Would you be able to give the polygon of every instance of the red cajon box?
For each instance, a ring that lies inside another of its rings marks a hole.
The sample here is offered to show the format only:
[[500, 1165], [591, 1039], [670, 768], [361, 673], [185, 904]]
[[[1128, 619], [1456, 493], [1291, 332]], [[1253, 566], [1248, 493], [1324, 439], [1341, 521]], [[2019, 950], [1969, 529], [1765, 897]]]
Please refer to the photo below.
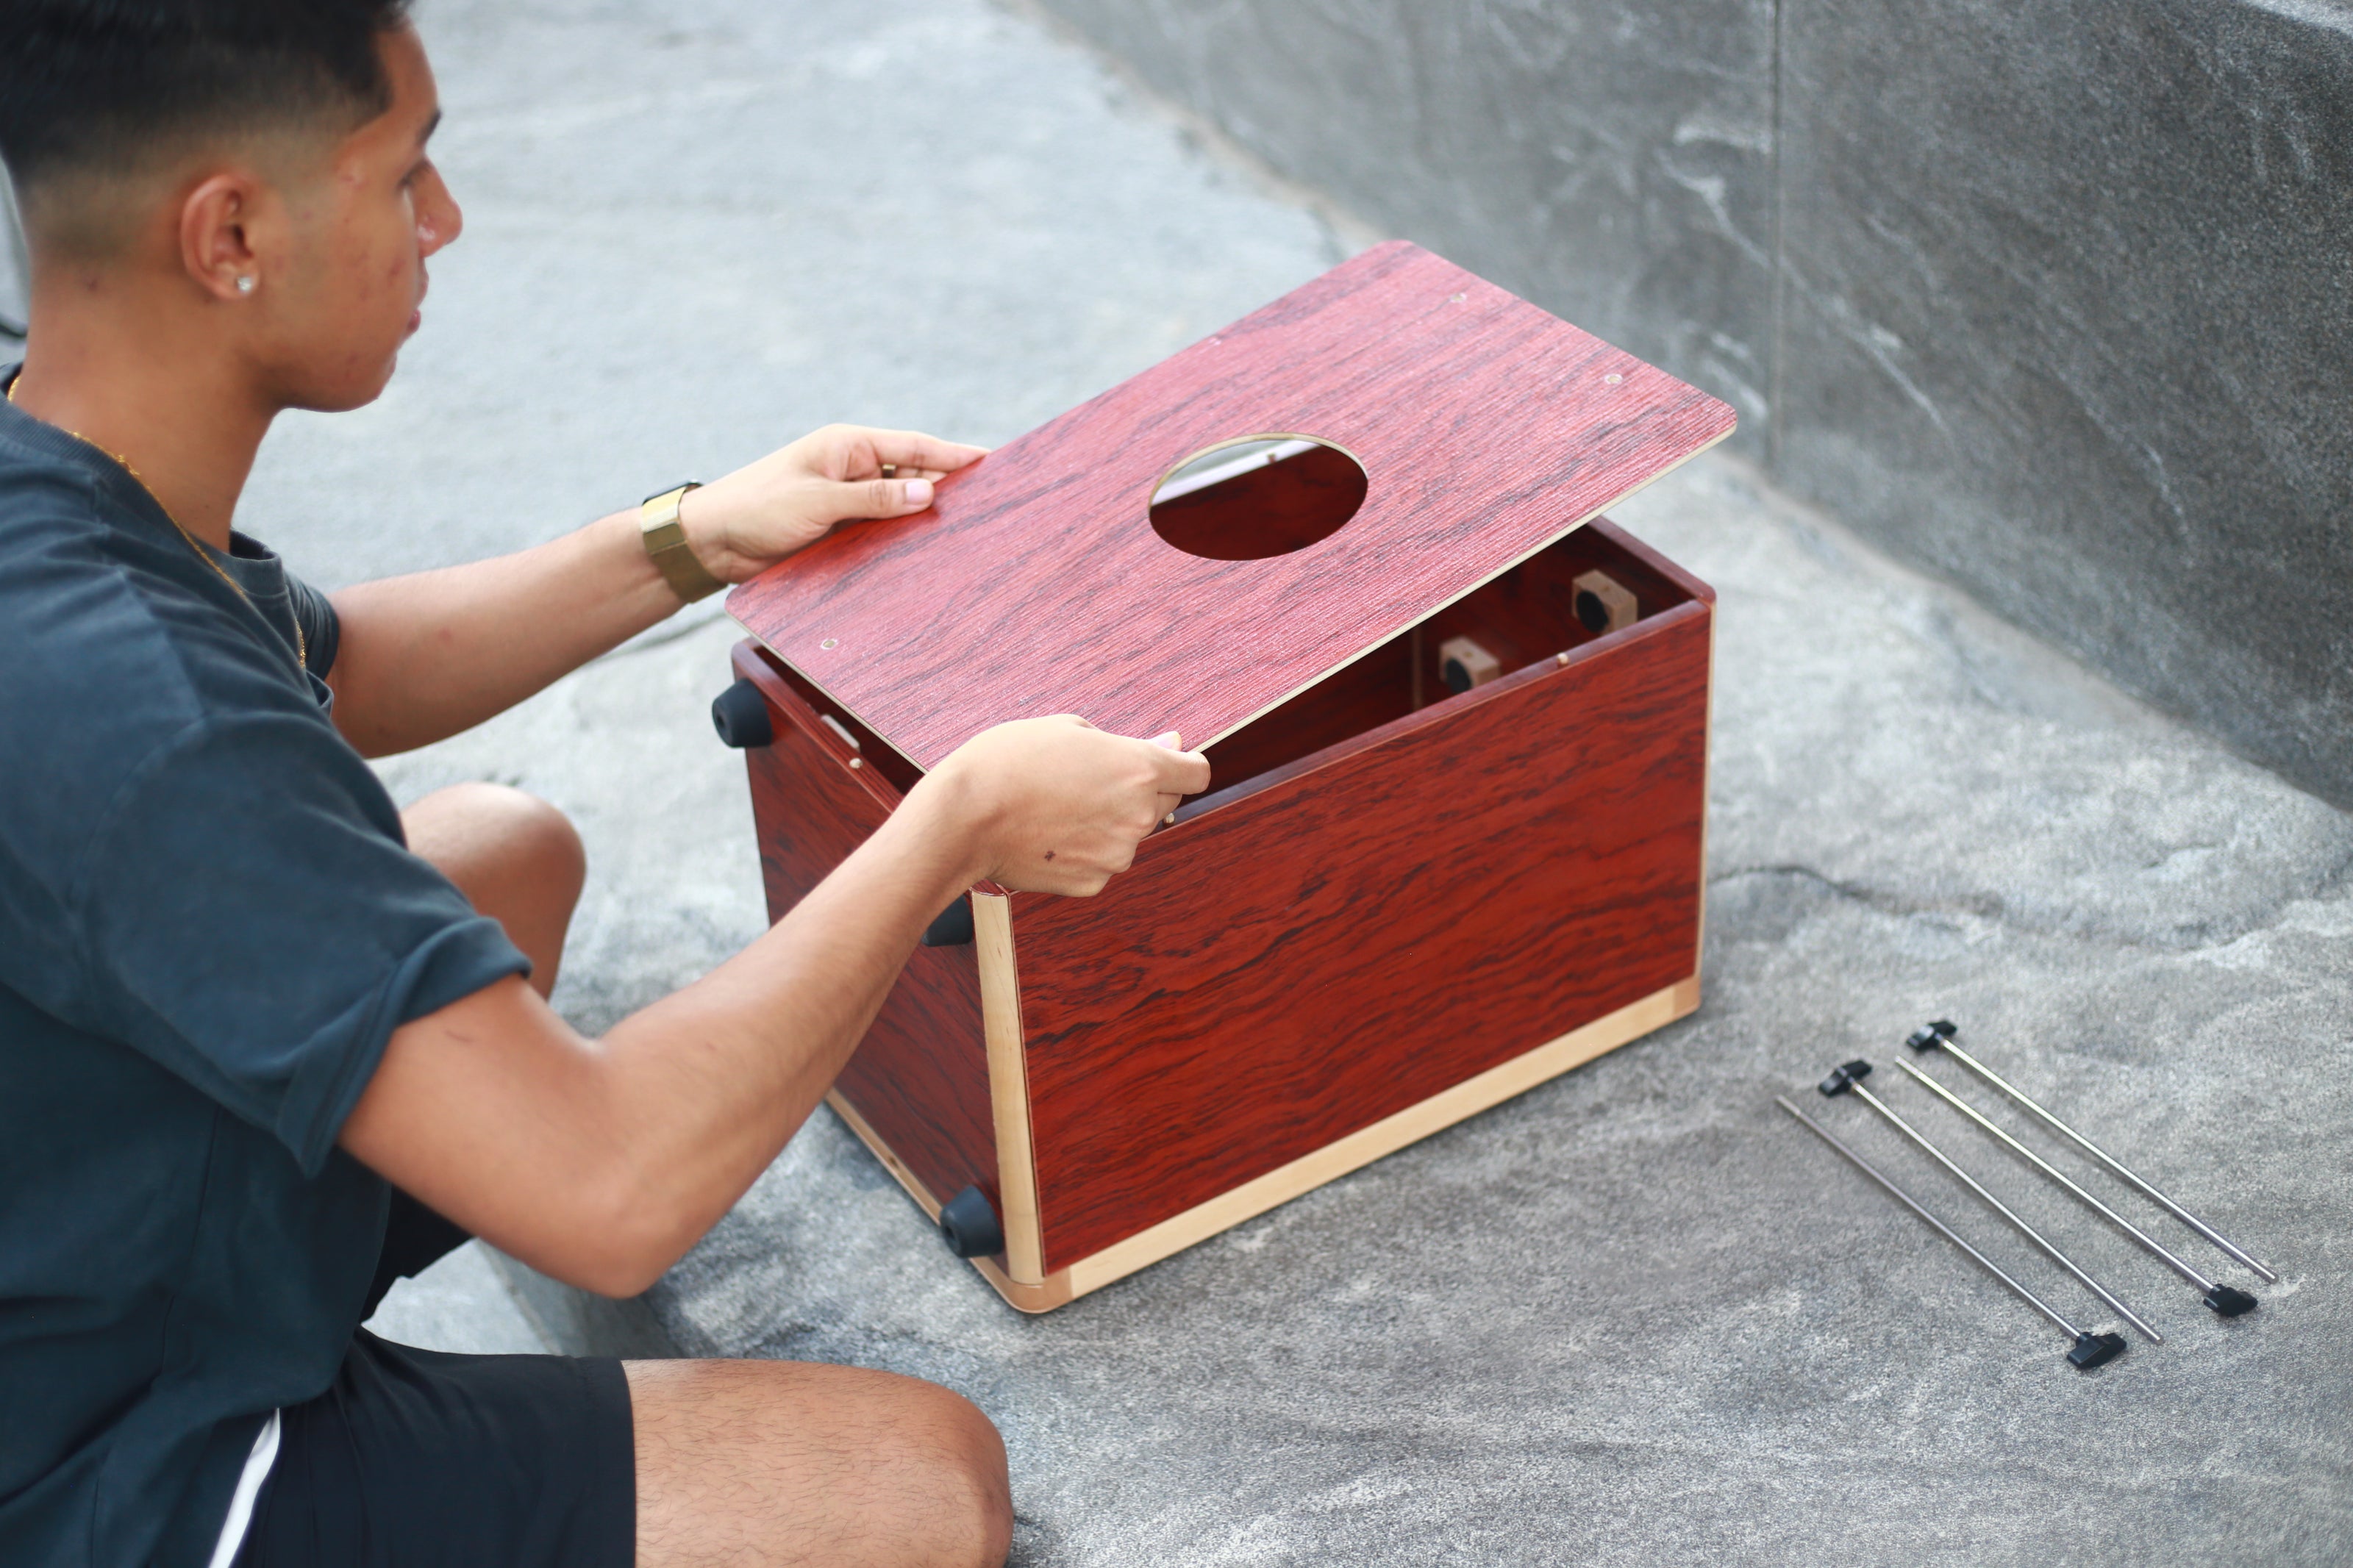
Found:
[[[978, 887], [912, 961], [828, 1100], [928, 1213], [975, 1188], [1001, 1229], [1001, 1250], [973, 1261], [1011, 1304], [1032, 1312], [1058, 1306], [1694, 1011], [1698, 1002], [1713, 592], [1597, 514], [1732, 432], [1727, 406], [1424, 251], [1393, 243], [1361, 257], [946, 479], [930, 513], [849, 527], [735, 591], [737, 712], [750, 701], [748, 763], [768, 900], [779, 918], [880, 824], [926, 768], [991, 723], [1063, 711], [1134, 736], [1176, 730], [1212, 759], [1212, 792], [1187, 803], [1100, 897], [1080, 900]], [[1197, 456], [1246, 437], [1240, 462]]]

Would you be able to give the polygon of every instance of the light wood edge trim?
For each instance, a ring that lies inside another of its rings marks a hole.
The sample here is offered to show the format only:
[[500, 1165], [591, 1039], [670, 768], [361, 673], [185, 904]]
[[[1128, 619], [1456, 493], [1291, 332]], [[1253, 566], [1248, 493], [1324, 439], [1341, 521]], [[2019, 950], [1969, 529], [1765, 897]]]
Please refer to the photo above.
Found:
[[1036, 1287], [1044, 1281], [1042, 1244], [1013, 933], [1008, 899], [974, 891], [972, 898], [992, 1115], [997, 1157], [1000, 1221], [1006, 1238], [1006, 1272], [1014, 1283]]
[[1071, 1265], [1044, 1282], [1049, 1290], [1065, 1281], [1066, 1300], [1091, 1292], [1291, 1200], [1694, 1012], [1700, 1003], [1700, 983], [1696, 973], [1183, 1213]]
[[1703, 773], [1701, 784], [1702, 839], [1698, 887], [1698, 924], [1694, 935], [1694, 986], [1705, 963], [1705, 920], [1708, 905], [1712, 817], [1708, 804], [1712, 786], [1714, 701], [1715, 691], [1717, 616], [1715, 605], [1710, 604], [1708, 626], [1707, 695], [1704, 707]]
[[[826, 1101], [934, 1222], [937, 1223], [941, 1204], [891, 1150], [888, 1144], [837, 1090], [827, 1094]], [[1067, 1273], [1039, 1284], [1016, 1281], [990, 1258], [970, 1259], [976, 1270], [1012, 1305], [1027, 1313], [1043, 1312], [1071, 1300]]]
[[843, 1121], [895, 1178], [936, 1225], [943, 1204], [915, 1177], [875, 1131], [838, 1090], [828, 1090], [824, 1102]]

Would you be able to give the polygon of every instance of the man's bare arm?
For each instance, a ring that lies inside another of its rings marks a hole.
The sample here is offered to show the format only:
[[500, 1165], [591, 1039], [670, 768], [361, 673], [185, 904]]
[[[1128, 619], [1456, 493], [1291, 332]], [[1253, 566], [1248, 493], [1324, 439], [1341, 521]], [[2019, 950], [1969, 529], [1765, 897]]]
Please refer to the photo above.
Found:
[[656, 1279], [749, 1188], [813, 1109], [864, 1033], [926, 922], [976, 879], [1071, 895], [1092, 893], [1131, 861], [1135, 845], [1180, 797], [1208, 787], [1208, 763], [1198, 756], [1105, 734], [1062, 717], [1005, 725], [974, 740], [923, 781], [883, 826], [776, 927], [704, 979], [626, 1019], [599, 1042], [581, 1038], [518, 978], [496, 985], [398, 1029], [341, 1137], [350, 1152], [427, 1205], [550, 1276], [608, 1295], [636, 1294]]
[[[358, 585], [332, 595], [341, 626], [341, 644], [329, 679], [336, 692], [335, 722], [363, 755], [385, 755], [438, 741], [493, 716], [679, 609], [679, 601], [644, 550], [635, 510], [616, 514], [537, 548], [491, 560]], [[723, 582], [739, 582], [807, 544], [845, 520], [904, 516], [931, 504], [931, 482], [977, 458], [981, 450], [912, 433], [832, 426], [692, 493], [681, 509], [691, 549]]]

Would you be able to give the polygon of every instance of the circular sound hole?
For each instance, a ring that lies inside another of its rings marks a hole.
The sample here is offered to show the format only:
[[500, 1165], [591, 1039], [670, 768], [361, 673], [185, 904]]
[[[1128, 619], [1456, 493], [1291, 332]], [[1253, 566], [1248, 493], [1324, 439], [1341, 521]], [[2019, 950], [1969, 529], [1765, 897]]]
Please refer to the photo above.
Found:
[[1151, 526], [1166, 542], [1190, 554], [1214, 560], [1261, 560], [1295, 552], [1331, 537], [1357, 512], [1367, 492], [1367, 476], [1353, 456], [1311, 437], [1261, 436], [1219, 443], [1187, 458], [1160, 481], [1150, 505]]
[[1598, 636], [1609, 629], [1609, 612], [1599, 597], [1589, 590], [1583, 590], [1575, 595], [1574, 608], [1577, 617], [1588, 631]]

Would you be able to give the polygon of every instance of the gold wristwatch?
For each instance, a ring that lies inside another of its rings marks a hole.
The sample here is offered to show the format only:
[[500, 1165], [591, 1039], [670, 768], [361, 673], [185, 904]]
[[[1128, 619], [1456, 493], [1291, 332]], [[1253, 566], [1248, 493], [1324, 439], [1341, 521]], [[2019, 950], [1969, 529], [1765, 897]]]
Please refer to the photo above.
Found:
[[692, 604], [726, 585], [712, 574], [689, 547], [681, 518], [681, 502], [687, 492], [699, 487], [699, 482], [690, 481], [647, 498], [641, 504], [641, 538], [649, 555], [682, 603]]

